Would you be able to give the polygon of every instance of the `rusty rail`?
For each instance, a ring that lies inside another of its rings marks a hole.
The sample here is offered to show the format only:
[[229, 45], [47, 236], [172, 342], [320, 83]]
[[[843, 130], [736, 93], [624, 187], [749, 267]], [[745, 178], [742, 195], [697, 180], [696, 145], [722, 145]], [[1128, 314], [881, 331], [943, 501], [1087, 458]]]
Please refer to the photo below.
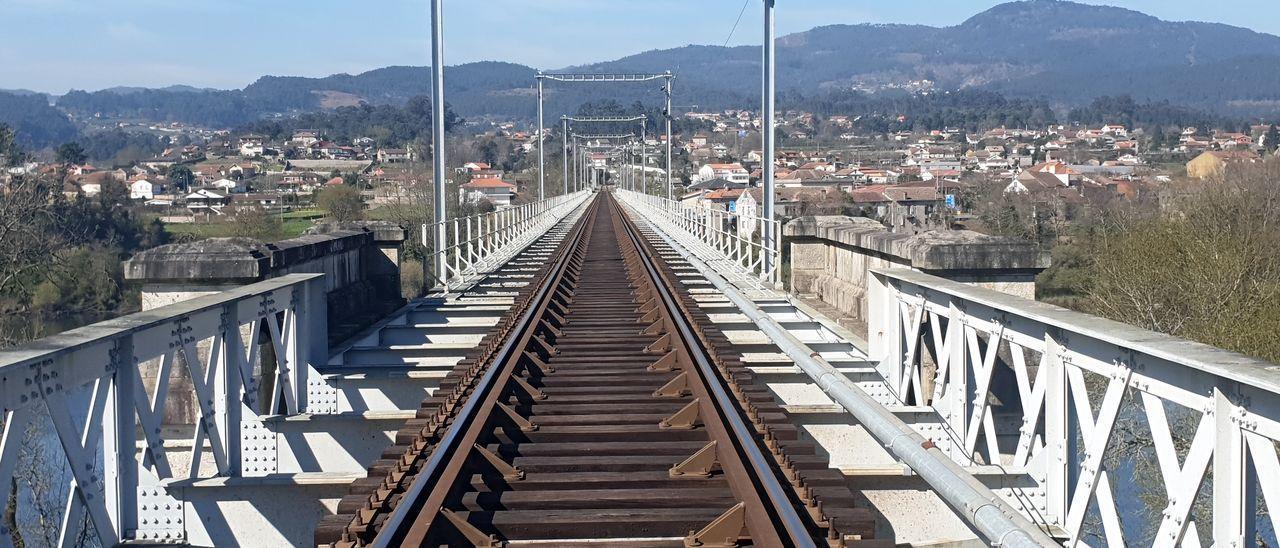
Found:
[[758, 385], [658, 252], [607, 193], [601, 193], [533, 284], [518, 296], [513, 311], [450, 376], [397, 436], [397, 441], [340, 502], [337, 515], [325, 519], [317, 530], [317, 544], [338, 546], [443, 545], [501, 546], [508, 542], [533, 541], [558, 545], [793, 546], [843, 546], [854, 541], [873, 542], [874, 522], [867, 510], [856, 508], [842, 477], [804, 440], [764, 387]]

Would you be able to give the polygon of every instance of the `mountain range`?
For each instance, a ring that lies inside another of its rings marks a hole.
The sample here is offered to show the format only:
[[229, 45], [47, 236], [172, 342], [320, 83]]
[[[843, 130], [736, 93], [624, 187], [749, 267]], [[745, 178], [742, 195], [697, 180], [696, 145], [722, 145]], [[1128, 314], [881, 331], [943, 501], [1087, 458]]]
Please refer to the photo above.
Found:
[[[1128, 95], [1140, 102], [1167, 102], [1219, 114], [1254, 118], [1280, 116], [1280, 37], [1217, 23], [1164, 21], [1133, 10], [1056, 0], [1029, 0], [1001, 4], [951, 27], [893, 24], [830, 25], [778, 38], [778, 84], [782, 104], [849, 89], [873, 90], [972, 89], [997, 92], [1010, 97], [1044, 100], [1063, 112], [1102, 96]], [[430, 73], [426, 67], [385, 67], [356, 75], [341, 74], [320, 78], [265, 76], [241, 90], [216, 91], [177, 86], [159, 90], [120, 88], [89, 93], [74, 91], [57, 99], [58, 108], [76, 115], [105, 114], [228, 126], [274, 114], [307, 111], [353, 104], [399, 104], [429, 92]], [[760, 48], [692, 45], [678, 48], [648, 51], [611, 61], [561, 69], [576, 72], [675, 72], [677, 103], [705, 108], [756, 107], [759, 100]], [[446, 92], [453, 111], [464, 117], [532, 118], [535, 111], [535, 68], [504, 62], [485, 62], [446, 67]], [[575, 110], [582, 102], [612, 97], [625, 105], [640, 99], [654, 105], [662, 98], [657, 86], [549, 86], [548, 111], [554, 116]]]

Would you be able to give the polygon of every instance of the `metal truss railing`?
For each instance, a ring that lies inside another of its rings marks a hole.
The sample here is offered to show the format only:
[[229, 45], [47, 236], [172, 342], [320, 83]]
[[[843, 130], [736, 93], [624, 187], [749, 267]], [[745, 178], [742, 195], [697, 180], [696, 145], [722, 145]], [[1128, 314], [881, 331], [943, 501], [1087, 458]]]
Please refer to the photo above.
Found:
[[564, 82], [644, 82], [675, 78], [671, 72], [654, 74], [608, 74], [586, 73], [539, 73], [536, 78], [540, 79]]
[[422, 229], [423, 241], [429, 241], [436, 228], [443, 224], [446, 230], [446, 246], [440, 251], [445, 254], [444, 272], [431, 273], [436, 283], [435, 290], [449, 293], [469, 285], [505, 262], [530, 243], [540, 237], [562, 219], [584, 203], [593, 193], [589, 190], [582, 191], [503, 209], [494, 212], [446, 220], [441, 223], [423, 224]]
[[[294, 274], [79, 328], [0, 353], [0, 402], [4, 410], [3, 436], [0, 440], [0, 485], [10, 485], [23, 452], [40, 450], [25, 443], [27, 427], [47, 413], [53, 429], [38, 436], [55, 436], [72, 478], [61, 522], [61, 544], [74, 545], [82, 522], [104, 547], [127, 541], [181, 541], [184, 537], [182, 502], [172, 498], [164, 486], [175, 478], [199, 478], [206, 445], [216, 466], [216, 476], [255, 476], [274, 471], [259, 468], [251, 431], [262, 415], [302, 413], [336, 403], [311, 385], [323, 384], [313, 367], [327, 357], [325, 288], [320, 274]], [[189, 470], [174, 470], [160, 434], [172, 383], [193, 388], [198, 417], [192, 440]], [[8, 532], [0, 536], [0, 544], [11, 545]], [[143, 378], [143, 366], [157, 374]]]
[[[660, 197], [627, 190], [617, 190], [618, 197], [624, 203], [634, 208], [664, 231], [675, 228], [722, 257], [724, 262], [749, 275], [758, 283], [773, 289], [780, 287], [781, 221], [751, 215], [731, 212], [706, 204], [689, 205]], [[773, 234], [772, 245], [766, 244], [761, 236], [766, 233]], [[713, 268], [723, 271], [723, 266], [710, 261]]]
[[[1200, 546], [1203, 538], [1218, 546], [1254, 546], [1259, 532], [1274, 539], [1280, 521], [1280, 464], [1276, 449], [1280, 434], [1280, 369], [1276, 365], [1169, 336], [909, 270], [875, 271], [869, 287], [869, 353], [901, 404], [931, 406], [942, 419], [949, 437], [936, 443], [959, 463], [996, 465], [1029, 478], [1033, 486], [1013, 489], [1012, 496], [1030, 518], [1064, 532], [1070, 544]], [[1134, 490], [1148, 492], [1155, 508], [1135, 509]]]

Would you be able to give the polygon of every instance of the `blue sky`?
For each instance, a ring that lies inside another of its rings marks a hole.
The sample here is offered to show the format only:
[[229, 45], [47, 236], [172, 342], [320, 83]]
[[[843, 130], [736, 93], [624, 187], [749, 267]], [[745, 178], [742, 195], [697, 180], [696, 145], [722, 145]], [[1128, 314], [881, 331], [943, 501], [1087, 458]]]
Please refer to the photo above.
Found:
[[[91, 89], [122, 85], [155, 87], [178, 83], [221, 88], [240, 88], [263, 74], [321, 76], [339, 72], [355, 73], [387, 65], [426, 65], [429, 55], [427, 0], [307, 0], [0, 0], [0, 88], [24, 88], [60, 94], [70, 88]], [[639, 51], [691, 44], [723, 44], [745, 0], [445, 0], [448, 64], [485, 60], [511, 61], [547, 69], [611, 59]], [[999, 2], [995, 0], [778, 0], [779, 35], [826, 24], [901, 22], [951, 26]], [[1202, 0], [1113, 0], [1105, 3], [1135, 9], [1169, 20], [1211, 20], [1280, 35], [1280, 13], [1273, 0], [1223, 0], [1207, 10]], [[760, 44], [761, 0], [752, 0], [731, 44]]]

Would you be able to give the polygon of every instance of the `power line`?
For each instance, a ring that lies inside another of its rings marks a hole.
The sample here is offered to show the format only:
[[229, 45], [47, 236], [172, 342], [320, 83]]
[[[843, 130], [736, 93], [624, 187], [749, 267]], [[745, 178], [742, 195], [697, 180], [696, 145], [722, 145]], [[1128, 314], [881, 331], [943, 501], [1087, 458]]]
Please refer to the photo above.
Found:
[[749, 5], [751, 0], [746, 0], [744, 3], [742, 8], [725, 42], [723, 47], [727, 47], [732, 37], [740, 23], [744, 14], [747, 9]]

